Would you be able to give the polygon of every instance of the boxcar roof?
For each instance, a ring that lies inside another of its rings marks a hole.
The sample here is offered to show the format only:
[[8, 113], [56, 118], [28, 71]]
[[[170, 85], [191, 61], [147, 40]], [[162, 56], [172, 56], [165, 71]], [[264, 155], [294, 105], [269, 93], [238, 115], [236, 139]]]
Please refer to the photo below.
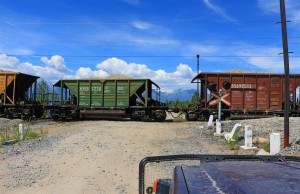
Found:
[[[284, 74], [268, 72], [202, 72], [200, 73], [192, 79], [192, 83], [197, 79], [205, 78], [205, 75], [243, 75], [241, 76], [246, 75], [262, 75], [266, 76], [273, 75], [284, 76]], [[300, 78], [300, 74], [290, 74], [290, 76], [299, 76]]]

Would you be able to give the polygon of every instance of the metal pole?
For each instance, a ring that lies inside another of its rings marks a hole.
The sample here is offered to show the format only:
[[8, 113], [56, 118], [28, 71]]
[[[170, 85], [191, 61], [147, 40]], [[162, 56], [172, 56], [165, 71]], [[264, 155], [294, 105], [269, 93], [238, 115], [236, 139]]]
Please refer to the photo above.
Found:
[[37, 89], [37, 79], [34, 83], [34, 103], [36, 101]]
[[[221, 100], [218, 104], [218, 119], [221, 123]], [[221, 90], [220, 88], [219, 93], [220, 99], [222, 96], [222, 88]]]
[[285, 82], [285, 94], [284, 113], [284, 147], [288, 147], [289, 145], [289, 114], [290, 104], [289, 99], [290, 101], [289, 84], [290, 80], [289, 79], [289, 57], [288, 46], [287, 33], [286, 22], [285, 4], [285, 0], [280, 0], [281, 21], [282, 33], [283, 50], [284, 58], [284, 62]]
[[[197, 59], [197, 76], [199, 73], [199, 61], [200, 55], [198, 55], [200, 54], [196, 55]], [[199, 79], [197, 82], [197, 101], [199, 101]]]

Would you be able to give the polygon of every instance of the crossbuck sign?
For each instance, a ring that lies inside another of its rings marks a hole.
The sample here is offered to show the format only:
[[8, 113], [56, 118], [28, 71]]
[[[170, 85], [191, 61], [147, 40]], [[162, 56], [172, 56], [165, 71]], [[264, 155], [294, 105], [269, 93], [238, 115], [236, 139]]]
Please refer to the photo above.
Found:
[[210, 94], [216, 99], [214, 99], [207, 104], [210, 106], [211, 106], [215, 105], [220, 102], [222, 102], [228, 106], [230, 107], [231, 106], [231, 102], [227, 101], [228, 100], [224, 99], [230, 95], [230, 93], [226, 93], [222, 96], [217, 95], [219, 94], [212, 93]]

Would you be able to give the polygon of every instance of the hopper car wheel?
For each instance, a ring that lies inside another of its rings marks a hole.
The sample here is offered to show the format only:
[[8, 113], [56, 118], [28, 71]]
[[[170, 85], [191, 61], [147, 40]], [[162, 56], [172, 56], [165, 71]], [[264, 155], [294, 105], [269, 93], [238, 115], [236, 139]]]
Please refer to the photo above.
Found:
[[24, 116], [24, 120], [29, 121], [31, 121], [33, 117], [33, 115], [32, 114], [28, 114]]
[[12, 113], [6, 108], [4, 111], [5, 117], [8, 119], [12, 119], [13, 117]]
[[187, 121], [196, 121], [198, 117], [197, 113], [186, 113], [185, 116]]
[[133, 121], [141, 121], [142, 120], [135, 112], [139, 110], [135, 110], [131, 112], [130, 115], [130, 119]]
[[36, 118], [41, 118], [42, 117], [44, 113], [44, 109], [39, 109], [35, 110], [34, 114]]
[[195, 104], [190, 104], [189, 103], [188, 108], [189, 111], [193, 111], [193, 112], [198, 110], [198, 106]]
[[53, 115], [52, 117], [53, 121], [58, 121], [59, 119], [59, 117], [57, 115]]
[[165, 120], [167, 116], [165, 111], [163, 110], [157, 110], [155, 111], [154, 120], [160, 122], [161, 122]]
[[6, 116], [7, 119], [12, 119], [13, 117], [11, 113], [7, 113]]

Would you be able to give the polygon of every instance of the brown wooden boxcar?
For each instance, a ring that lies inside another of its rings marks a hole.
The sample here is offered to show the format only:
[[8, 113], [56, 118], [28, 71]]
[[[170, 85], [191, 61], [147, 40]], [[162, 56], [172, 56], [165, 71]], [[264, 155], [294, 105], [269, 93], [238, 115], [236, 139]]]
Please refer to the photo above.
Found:
[[[187, 120], [193, 120], [201, 118], [206, 118], [211, 114], [215, 114], [218, 102], [221, 99], [222, 105], [222, 117], [254, 117], [258, 115], [271, 115], [273, 114], [282, 115], [285, 101], [284, 96], [284, 74], [266, 73], [210, 73], [204, 72], [197, 75], [192, 81], [192, 83], [200, 82], [200, 99], [198, 103], [190, 106], [187, 110]], [[295, 116], [299, 116], [299, 96], [300, 74], [290, 74], [290, 99], [289, 99], [291, 110], [291, 115]], [[226, 90], [222, 85], [231, 82], [231, 88]], [[223, 97], [218, 99], [216, 96], [221, 89]]]

